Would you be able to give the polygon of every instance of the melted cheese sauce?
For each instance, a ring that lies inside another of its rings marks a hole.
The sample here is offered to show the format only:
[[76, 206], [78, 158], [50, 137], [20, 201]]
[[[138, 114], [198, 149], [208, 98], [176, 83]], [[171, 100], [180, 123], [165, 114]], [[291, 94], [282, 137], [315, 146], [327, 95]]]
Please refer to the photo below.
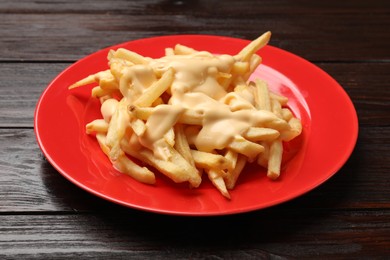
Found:
[[[192, 109], [203, 115], [202, 127], [195, 140], [195, 145], [198, 150], [210, 152], [216, 149], [224, 149], [237, 135], [241, 135], [252, 126], [262, 126], [276, 117], [271, 112], [259, 111], [254, 108], [254, 95], [246, 89], [239, 92], [228, 92], [218, 81], [218, 75], [222, 73], [227, 74], [231, 72], [235, 61], [234, 57], [227, 55], [215, 56], [207, 52], [199, 52], [189, 55], [173, 55], [153, 60], [147, 65], [136, 65], [126, 69], [120, 81], [120, 90], [130, 104], [138, 98], [153, 82], [157, 80], [155, 74], [160, 75], [172, 67], [175, 73], [173, 83], [168, 91], [171, 95], [167, 105], [156, 106], [146, 123], [147, 129], [139, 140], [142, 145], [156, 151], [160, 150], [156, 146], [168, 131], [177, 121], [186, 109]], [[105, 101], [102, 106], [102, 113], [105, 119], [110, 117], [115, 102]]]

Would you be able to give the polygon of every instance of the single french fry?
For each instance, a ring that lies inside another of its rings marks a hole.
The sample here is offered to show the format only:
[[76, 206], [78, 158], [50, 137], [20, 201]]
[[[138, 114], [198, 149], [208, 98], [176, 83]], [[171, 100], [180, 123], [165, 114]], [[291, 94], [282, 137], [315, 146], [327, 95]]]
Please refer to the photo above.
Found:
[[281, 118], [283, 118], [282, 112], [282, 108], [280, 103], [276, 100], [275, 99], [271, 99], [271, 111], [277, 116]]
[[122, 48], [120, 48], [113, 53], [113, 57], [123, 59], [131, 62], [135, 64], [146, 64], [148, 63], [148, 59], [141, 55], [132, 51]]
[[106, 133], [107, 133], [109, 125], [104, 119], [97, 119], [91, 122], [86, 125], [86, 133], [89, 134], [93, 132]]
[[[136, 180], [148, 184], [155, 184], [155, 177], [154, 173], [150, 171], [147, 167], [142, 167], [135, 163], [131, 160], [122, 152], [118, 157], [116, 161], [113, 162], [114, 167], [119, 171], [130, 176]], [[96, 137], [101, 148], [104, 153], [109, 157], [110, 155], [110, 148], [106, 144], [106, 136], [101, 133], [97, 133]]]
[[244, 137], [250, 141], [254, 142], [265, 141], [270, 141], [274, 140], [280, 136], [280, 135], [279, 131], [276, 130], [271, 128], [251, 127], [243, 134]]
[[235, 167], [230, 172], [229, 170], [225, 176], [225, 182], [228, 189], [232, 189], [234, 188], [239, 177], [247, 162], [247, 158], [243, 155], [239, 154], [237, 154], [237, 159]]
[[177, 55], [187, 55], [196, 53], [197, 51], [192, 48], [189, 47], [184, 45], [178, 44], [176, 44], [174, 48], [174, 53]]
[[237, 60], [244, 61], [249, 61], [253, 54], [266, 45], [269, 41], [271, 36], [271, 32], [266, 32], [256, 39], [250, 43], [239, 52], [235, 57]]
[[103, 71], [102, 71], [95, 74], [94, 73], [95, 82], [100, 83], [102, 80], [113, 79], [113, 75], [112, 75], [110, 70], [108, 69]]
[[101, 149], [108, 158], [110, 153], [110, 149], [106, 144], [106, 135], [103, 133], [97, 133], [96, 136], [96, 138], [98, 142]]
[[231, 74], [236, 75], [245, 75], [249, 70], [249, 63], [246, 61], [236, 61], [233, 65], [232, 69]]
[[114, 90], [119, 89], [119, 87], [118, 83], [114, 77], [110, 74], [111, 76], [106, 78], [102, 78], [99, 82], [99, 86], [104, 90]]
[[165, 142], [166, 142], [171, 146], [173, 147], [175, 144], [175, 133], [173, 127], [171, 127], [164, 136], [163, 139], [164, 137]]
[[276, 130], [281, 131], [285, 130], [290, 128], [289, 124], [284, 119], [280, 118], [270, 111], [264, 110], [255, 110], [257, 111], [253, 111], [253, 126], [256, 127], [264, 127], [276, 129]]
[[229, 163], [228, 171], [233, 171], [234, 168], [236, 168], [236, 166], [238, 158], [238, 153], [228, 148], [224, 156]]
[[115, 59], [114, 58], [115, 50], [111, 49], [110, 49], [107, 54], [107, 60]]
[[140, 119], [145, 121], [149, 118], [153, 111], [153, 107], [138, 107], [134, 105], [129, 105], [128, 108], [128, 110], [135, 118]]
[[289, 126], [290, 124], [292, 130], [295, 131], [295, 135], [294, 138], [301, 134], [302, 130], [302, 124], [300, 119], [293, 117], [295, 118], [291, 118], [288, 123], [289, 123]]
[[191, 153], [197, 167], [201, 168], [214, 169], [221, 170], [229, 168], [230, 164], [228, 160], [223, 156], [218, 154], [208, 153], [210, 152], [204, 152], [196, 150], [191, 150]]
[[135, 64], [129, 61], [126, 61], [126, 60], [113, 57], [109, 59], [109, 63], [110, 71], [111, 73], [118, 82], [119, 84], [119, 81], [124, 74], [125, 69], [126, 69], [134, 65], [136, 65]]
[[257, 109], [271, 111], [271, 102], [268, 87], [267, 83], [265, 81], [257, 79], [255, 82], [256, 89], [255, 96], [256, 105]]
[[273, 142], [270, 146], [269, 155], [268, 166], [267, 177], [274, 180], [278, 178], [280, 175], [281, 166], [283, 150], [282, 140], [278, 140]]
[[76, 88], [82, 86], [90, 84], [95, 83], [95, 75], [90, 75], [78, 81], [68, 87], [70, 89]]
[[172, 48], [165, 48], [165, 56], [171, 56], [175, 55], [174, 49]]
[[265, 168], [268, 168], [269, 153], [270, 147], [270, 142], [260, 142], [259, 144], [263, 146], [264, 147], [264, 151], [258, 155], [257, 162], [257, 164]]
[[121, 92], [120, 94], [119, 90], [113, 89], [112, 90], [108, 89], [103, 89], [99, 86], [98, 86], [92, 89], [92, 91], [91, 96], [99, 99], [102, 104], [105, 100], [113, 98], [117, 98], [121, 99], [122, 97]]
[[123, 154], [122, 153], [114, 163], [114, 167], [121, 172], [130, 176], [136, 180], [143, 183], [150, 184], [155, 184], [155, 181], [156, 182], [154, 173], [151, 171], [146, 167], [142, 167], [131, 160], [125, 155]]
[[194, 167], [195, 167], [195, 163], [191, 153], [191, 149], [184, 131], [183, 126], [182, 124], [176, 124], [174, 127], [175, 138], [175, 142], [174, 147], [183, 157], [185, 159]]
[[227, 147], [238, 153], [242, 154], [246, 156], [247, 156], [249, 161], [253, 161], [259, 153], [263, 152], [264, 151], [264, 147], [254, 142], [249, 141], [244, 138], [241, 136], [235, 136], [234, 139]]
[[188, 181], [192, 187], [197, 187], [201, 184], [201, 179], [197, 169], [189, 164], [179, 153], [173, 153], [170, 161], [166, 161], [156, 158], [151, 151], [145, 149], [145, 150], [140, 151], [140, 155], [142, 159], [160, 171], [175, 182], [177, 183], [186, 182]]
[[109, 77], [111, 75], [110, 70], [105, 70], [107, 71], [102, 71], [95, 74], [90, 75], [76, 82], [68, 87], [68, 89], [71, 89], [86, 85], [94, 83], [99, 83], [99, 82], [101, 79]]
[[113, 162], [117, 159], [120, 153], [120, 140], [125, 136], [126, 129], [129, 124], [129, 115], [127, 111], [127, 105], [126, 98], [122, 98], [122, 100], [118, 103], [117, 108], [111, 119], [108, 129], [107, 134], [106, 143], [111, 149], [110, 154], [110, 158]]
[[92, 97], [96, 97], [97, 98], [109, 95], [111, 94], [112, 90], [107, 89], [103, 89], [99, 86], [97, 86], [93, 88], [91, 92]]
[[270, 94], [270, 98], [277, 100], [281, 105], [282, 106], [283, 106], [287, 105], [288, 101], [288, 98], [284, 96], [280, 95], [270, 91], [269, 94]]
[[302, 125], [300, 120], [299, 119], [292, 117], [288, 122], [290, 126], [290, 129], [287, 131], [283, 131], [281, 135], [281, 139], [286, 142], [290, 141], [301, 134], [302, 130]]
[[282, 108], [281, 113], [283, 119], [288, 122], [293, 116], [293, 115], [290, 109], [286, 108]]
[[254, 72], [255, 70], [260, 64], [262, 60], [262, 59], [259, 55], [255, 54], [253, 54], [250, 59], [249, 64], [249, 70], [242, 76], [245, 81], [247, 81]]
[[226, 187], [225, 182], [222, 176], [223, 176], [223, 172], [220, 171], [222, 170], [212, 169], [206, 169], [206, 171], [208, 175], [208, 177], [214, 186], [219, 190], [222, 195], [228, 199], [231, 199], [230, 195]]
[[146, 126], [144, 122], [140, 119], [133, 119], [132, 121], [131, 119], [130, 125], [132, 129], [137, 136], [141, 136], [145, 133], [146, 129]]
[[249, 71], [247, 72], [246, 79], [252, 74], [262, 61], [262, 59], [259, 55], [255, 54], [253, 54], [250, 59], [249, 64]]

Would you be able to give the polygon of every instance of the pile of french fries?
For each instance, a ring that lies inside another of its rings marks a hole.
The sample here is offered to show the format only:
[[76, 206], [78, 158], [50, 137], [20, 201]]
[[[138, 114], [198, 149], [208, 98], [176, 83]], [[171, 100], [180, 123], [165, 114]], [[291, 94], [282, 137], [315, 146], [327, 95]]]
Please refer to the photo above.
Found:
[[[229, 190], [234, 188], [240, 174], [247, 163], [256, 163], [267, 169], [267, 175], [271, 180], [280, 176], [283, 150], [283, 142], [287, 142], [301, 134], [302, 128], [300, 120], [296, 118], [287, 106], [288, 98], [270, 91], [265, 81], [259, 79], [249, 82], [249, 77], [261, 62], [261, 57], [256, 52], [268, 43], [271, 33], [267, 32], [249, 44], [234, 56], [229, 56], [231, 61], [223, 71], [215, 71], [206, 75], [212, 78], [227, 94], [222, 97], [207, 97], [233, 115], [239, 113], [249, 113], [257, 118], [249, 125], [228, 138], [224, 146], [217, 149], [204, 149], [196, 143], [200, 134], [205, 135], [204, 131], [214, 126], [206, 125], [205, 113], [194, 108], [173, 106], [174, 84], [179, 79], [178, 72], [170, 62], [161, 63], [165, 66], [154, 66], [158, 60], [146, 57], [126, 49], [111, 50], [108, 55], [109, 69], [89, 76], [71, 85], [69, 89], [91, 84], [98, 84], [92, 90], [92, 96], [99, 99], [101, 103], [102, 118], [94, 120], [86, 125], [86, 133], [95, 135], [101, 148], [116, 169], [143, 183], [154, 184], [156, 180], [154, 171], [159, 171], [177, 183], [188, 182], [190, 187], [195, 188], [201, 184], [203, 175], [207, 175], [209, 179], [222, 195], [230, 199]], [[175, 61], [173, 57], [188, 58], [189, 62], [199, 56], [214, 59], [221, 56], [198, 50], [178, 44], [165, 50], [165, 56]], [[162, 131], [163, 135], [153, 137], [154, 131]], [[170, 116], [161, 118], [159, 122], [159, 114]], [[243, 103], [234, 101], [244, 99]], [[136, 72], [141, 68], [143, 72]], [[138, 73], [139, 78], [133, 76]]]

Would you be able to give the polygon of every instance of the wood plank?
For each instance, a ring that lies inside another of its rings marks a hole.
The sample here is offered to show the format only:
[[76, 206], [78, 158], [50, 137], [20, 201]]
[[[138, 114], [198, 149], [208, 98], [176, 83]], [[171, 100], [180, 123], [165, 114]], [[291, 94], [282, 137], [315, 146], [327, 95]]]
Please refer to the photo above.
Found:
[[[390, 204], [390, 187], [388, 174], [390, 171], [390, 163], [388, 160], [388, 156], [390, 148], [390, 141], [388, 137], [390, 131], [390, 127], [361, 127], [359, 131], [359, 136], [354, 150], [350, 158], [337, 174], [325, 183], [316, 189], [310, 192], [315, 197], [307, 196], [303, 196], [292, 203], [291, 206], [295, 207], [295, 203], [306, 205], [309, 207], [330, 207], [341, 208], [345, 207], [352, 208], [366, 208], [377, 207], [389, 208]], [[387, 173], [378, 175], [379, 172]]]
[[384, 257], [390, 255], [390, 211], [377, 210], [365, 211], [332, 211], [322, 210], [298, 211], [270, 209], [253, 213], [219, 218], [186, 218], [158, 215], [129, 211], [124, 214], [114, 212], [92, 215], [87, 214], [53, 215], [0, 215], [0, 256], [15, 259], [37, 259], [48, 258], [52, 259], [76, 256], [84, 258], [102, 259], [111, 258], [149, 258], [158, 254], [159, 259], [197, 259], [214, 258], [223, 259], [248, 258], [252, 259], [275, 258], [279, 259], [308, 257], [315, 258], [369, 258]]
[[336, 64], [332, 63], [319, 63], [317, 65], [333, 77], [344, 89], [350, 97], [353, 102], [359, 118], [359, 125], [386, 126], [390, 126], [390, 89], [388, 86], [388, 72], [390, 69], [390, 63], [361, 63], [357, 64], [345, 63], [340, 63]]
[[192, 14], [177, 14], [168, 11], [160, 14], [130, 15], [118, 13], [89, 13], [31, 14], [5, 13], [0, 16], [0, 30], [2, 37], [0, 44], [0, 60], [7, 61], [29, 60], [74, 61], [100, 49], [119, 43], [136, 39], [155, 36], [177, 34], [212, 34], [249, 39], [253, 39], [262, 33], [269, 30], [273, 31], [273, 37], [270, 44], [287, 50], [312, 61], [365, 61], [390, 60], [390, 53], [388, 49], [390, 41], [390, 35], [383, 33], [384, 28], [390, 27], [390, 16], [388, 12], [371, 15], [364, 13], [309, 13], [302, 15], [301, 13], [269, 14], [256, 13], [244, 16], [237, 12], [223, 13], [216, 15], [206, 13]]
[[37, 63], [0, 63], [0, 127], [33, 127], [33, 121], [35, 106], [40, 96], [52, 79], [69, 65], [69, 63], [55, 63], [51, 64]]
[[[103, 212], [115, 208], [121, 208], [95, 197], [73, 185], [64, 178], [45, 160], [36, 143], [32, 129], [0, 129], [0, 177], [0, 212], [42, 212], [65, 211], [99, 211]], [[390, 170], [390, 164], [388, 160], [388, 156], [390, 149], [390, 143], [388, 137], [390, 133], [390, 127], [363, 128], [360, 131], [359, 139], [354, 152], [344, 167], [332, 178], [320, 187], [293, 201], [282, 206], [295, 210], [301, 208], [389, 208], [390, 186], [387, 181]]]
[[54, 1], [40, 1], [22, 0], [17, 2], [7, 1], [2, 3], [0, 7], [0, 13], [92, 13], [111, 12], [138, 15], [142, 12], [142, 14], [150, 14], [173, 13], [178, 14], [189, 13], [217, 15], [221, 14], [232, 15], [245, 14], [245, 15], [277, 13], [283, 14], [288, 13], [298, 13], [300, 14], [311, 13], [386, 13], [389, 7], [389, 2], [385, 0], [363, 1], [353, 1], [353, 5], [348, 1], [339, 2], [335, 1], [329, 2], [315, 2], [308, 0], [300, 0], [299, 4], [291, 5], [291, 2], [287, 0], [263, 0], [260, 2], [256, 0], [247, 0], [244, 4], [235, 0], [215, 1], [204, 0], [190, 1], [167, 1], [151, 0], [135, 1], [117, 0], [114, 2], [109, 2], [102, 0], [88, 0], [80, 1], [74, 0], [62, 1], [58, 0]]
[[[71, 63], [0, 63], [0, 127], [32, 127], [34, 111], [36, 103], [42, 92], [53, 78]], [[390, 108], [390, 88], [388, 88], [390, 63], [319, 63], [318, 65], [336, 79], [347, 92], [355, 104], [361, 126], [371, 125], [382, 126], [390, 126], [390, 115], [388, 112]]]

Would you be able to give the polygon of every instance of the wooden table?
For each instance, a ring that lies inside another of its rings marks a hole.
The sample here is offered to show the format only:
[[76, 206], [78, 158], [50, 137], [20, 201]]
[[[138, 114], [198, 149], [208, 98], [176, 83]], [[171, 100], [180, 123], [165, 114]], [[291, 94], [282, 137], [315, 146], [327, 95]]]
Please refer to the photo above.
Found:
[[[2, 1], [0, 3], [0, 250], [0, 259], [66, 258], [70, 257], [111, 259], [116, 258], [205, 258], [210, 259], [233, 258], [263, 258], [280, 259], [292, 257], [299, 258], [385, 258], [390, 255], [390, 36], [390, 5], [388, 1], [289, 1], [283, 0], [249, 1], [215, 1], [207, 0], [185, 1], [154, 0], [138, 1], [74, 1]], [[268, 30], [274, 32], [271, 44], [306, 58], [326, 71], [339, 82], [351, 98], [357, 110], [359, 121], [359, 135], [356, 147], [350, 158], [338, 173], [323, 185], [299, 198], [277, 206], [249, 213], [220, 217], [185, 217], [154, 214], [118, 206], [93, 196], [72, 184], [59, 174], [46, 160], [37, 145], [33, 129], [33, 114], [39, 96], [51, 80], [66, 67], [78, 59], [105, 47], [126, 41], [152, 36], [176, 34], [212, 34], [251, 39]]]

